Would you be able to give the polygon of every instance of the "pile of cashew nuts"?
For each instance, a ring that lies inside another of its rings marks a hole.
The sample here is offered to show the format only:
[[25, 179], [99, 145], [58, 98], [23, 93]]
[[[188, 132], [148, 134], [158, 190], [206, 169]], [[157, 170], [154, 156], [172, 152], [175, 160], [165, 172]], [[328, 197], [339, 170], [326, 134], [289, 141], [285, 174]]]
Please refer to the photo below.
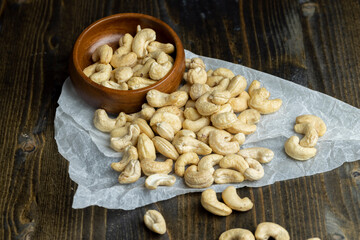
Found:
[[174, 59], [169, 54], [173, 53], [175, 49], [173, 44], [169, 43], [161, 43], [156, 41], [156, 33], [153, 29], [147, 28], [142, 29], [138, 25], [136, 34], [133, 38], [128, 32], [119, 39], [119, 48], [115, 51], [107, 44], [102, 45], [97, 48], [92, 55], [93, 64], [87, 67], [83, 70], [84, 74], [93, 81], [105, 87], [121, 90], [133, 90], [149, 86], [161, 79], [170, 71], [173, 66]]
[[296, 160], [304, 161], [309, 159], [315, 156], [317, 152], [315, 145], [317, 144], [318, 138], [324, 135], [327, 129], [326, 125], [320, 117], [312, 115], [301, 115], [296, 118], [296, 123], [294, 127], [295, 132], [305, 135], [301, 140], [296, 136], [291, 137], [285, 142], [284, 147], [285, 151], [287, 155]]
[[[278, 110], [282, 103], [281, 99], [269, 99], [270, 94], [266, 88], [262, 87], [259, 81], [253, 81], [246, 92], [247, 82], [243, 76], [234, 74], [231, 70], [224, 68], [206, 71], [204, 62], [200, 58], [186, 59], [187, 70], [184, 74], [185, 84], [178, 91], [168, 94], [152, 89], [146, 95], [147, 103], [143, 104], [141, 111], [133, 114], [126, 114], [122, 112], [115, 118], [110, 118], [103, 109], [96, 110], [93, 121], [96, 128], [101, 131], [110, 133], [110, 147], [116, 151], [123, 152], [123, 158], [118, 162], [112, 163], [111, 167], [116, 171], [120, 172], [119, 183], [123, 184], [135, 182], [140, 178], [142, 173], [147, 176], [145, 186], [149, 189], [155, 189], [160, 185], [172, 186], [177, 178], [168, 174], [173, 171], [177, 176], [184, 177], [185, 184], [192, 188], [206, 188], [213, 184], [238, 183], [245, 180], [254, 181], [261, 179], [264, 175], [262, 164], [267, 163], [273, 159], [274, 153], [270, 149], [259, 147], [240, 149], [245, 140], [245, 136], [256, 131], [256, 123], [260, 121], [261, 114], [269, 114]], [[158, 153], [166, 157], [166, 161], [156, 161]], [[215, 170], [214, 165], [219, 165]]]

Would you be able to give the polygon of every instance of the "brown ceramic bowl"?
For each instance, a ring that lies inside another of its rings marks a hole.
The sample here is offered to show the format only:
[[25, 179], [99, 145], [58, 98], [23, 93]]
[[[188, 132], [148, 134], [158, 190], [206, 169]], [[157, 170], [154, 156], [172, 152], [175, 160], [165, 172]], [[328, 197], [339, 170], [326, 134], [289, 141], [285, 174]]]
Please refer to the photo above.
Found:
[[[70, 76], [74, 86], [78, 93], [87, 103], [96, 108], [104, 108], [107, 112], [116, 114], [120, 112], [133, 113], [139, 111], [143, 103], [146, 102], [146, 93], [152, 89], [156, 89], [160, 91], [169, 93], [175, 91], [181, 82], [183, 73], [185, 69], [185, 56], [183, 46], [178, 36], [167, 24], [160, 20], [151, 16], [137, 13], [125, 13], [108, 16], [93, 23], [84, 30], [78, 38], [74, 46], [69, 68]], [[175, 59], [173, 67], [165, 77], [154, 84], [145, 88], [134, 90], [118, 90], [105, 87], [98, 84], [92, 81], [83, 73], [83, 69], [92, 63], [91, 56], [97, 47], [104, 44], [109, 44], [115, 51], [118, 47], [118, 42], [121, 36], [128, 32], [135, 37], [137, 24], [144, 28], [152, 28], [156, 33], [156, 40], [163, 43], [172, 43], [175, 47], [175, 52], [171, 55]]]

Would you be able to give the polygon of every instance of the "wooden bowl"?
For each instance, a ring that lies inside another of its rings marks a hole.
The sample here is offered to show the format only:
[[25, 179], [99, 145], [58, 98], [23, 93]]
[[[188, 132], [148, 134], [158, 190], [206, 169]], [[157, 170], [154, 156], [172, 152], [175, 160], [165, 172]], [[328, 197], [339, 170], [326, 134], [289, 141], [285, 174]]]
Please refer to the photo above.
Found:
[[[93, 23], [82, 32], [75, 43], [70, 61], [69, 69], [70, 77], [75, 88], [78, 93], [87, 103], [96, 108], [102, 108], [111, 113], [116, 114], [120, 112], [133, 113], [139, 111], [143, 103], [146, 102], [146, 93], [152, 89], [156, 89], [162, 92], [170, 93], [176, 90], [181, 82], [185, 67], [185, 55], [182, 43], [176, 33], [167, 24], [160, 20], [151, 16], [137, 13], [124, 13], [109, 16], [101, 19]], [[141, 28], [152, 28], [156, 33], [156, 40], [163, 43], [171, 43], [175, 46], [175, 50], [172, 56], [175, 60], [172, 68], [167, 75], [156, 83], [145, 88], [134, 90], [118, 90], [105, 87], [94, 82], [83, 73], [83, 69], [92, 64], [91, 56], [97, 47], [106, 43], [115, 50], [119, 47], [118, 44], [119, 38], [128, 32], [135, 37], [137, 25], [141, 25]]]

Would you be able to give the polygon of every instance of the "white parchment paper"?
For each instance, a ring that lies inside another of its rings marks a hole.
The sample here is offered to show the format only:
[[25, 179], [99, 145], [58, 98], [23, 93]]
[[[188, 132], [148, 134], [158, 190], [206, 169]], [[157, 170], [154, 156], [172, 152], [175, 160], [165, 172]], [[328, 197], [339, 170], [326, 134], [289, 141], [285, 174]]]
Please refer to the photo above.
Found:
[[[215, 59], [200, 56], [204, 61], [208, 69], [214, 69], [224, 67], [231, 69], [234, 73], [243, 75], [247, 80], [249, 85], [252, 80], [258, 80], [271, 92], [271, 98], [279, 98], [283, 99], [283, 105], [277, 113], [262, 116], [257, 126], [257, 131], [247, 137], [243, 148], [258, 146], [272, 149], [276, 155], [269, 164], [263, 164], [265, 175], [261, 180], [253, 182], [245, 181], [239, 184], [232, 184], [237, 188], [246, 186], [253, 187], [260, 187], [276, 182], [329, 171], [340, 166], [345, 162], [352, 162], [360, 159], [360, 110], [354, 107], [329, 96], [309, 89], [280, 78], [239, 65]], [[96, 130], [92, 123], [94, 109], [77, 96], [69, 78], [64, 83], [61, 95], [58, 101], [59, 106], [56, 111], [55, 122], [55, 137], [60, 154], [69, 161], [69, 175], [78, 185], [73, 202], [73, 208], [84, 208], [91, 205], [96, 205], [111, 209], [120, 209], [131, 210], [155, 202], [165, 200], [181, 194], [192, 192], [202, 191], [205, 189], [191, 189], [185, 185], [182, 178], [177, 177], [176, 183], [171, 187], [159, 187], [155, 190], [149, 190], [144, 187], [145, 177], [141, 177], [137, 182], [127, 185], [120, 185], [117, 180], [119, 174], [109, 167], [112, 162], [119, 162], [121, 154], [113, 151], [109, 146], [109, 135]], [[318, 154], [314, 158], [307, 161], [296, 161], [288, 157], [283, 150], [283, 145], [287, 138], [296, 134], [293, 130], [296, 117], [303, 114], [313, 114], [322, 118], [327, 125], [328, 132], [320, 138], [317, 144]], [[223, 191], [228, 185], [219, 185], [215, 184], [211, 188], [218, 192]], [[186, 58], [199, 57], [186, 50]]]

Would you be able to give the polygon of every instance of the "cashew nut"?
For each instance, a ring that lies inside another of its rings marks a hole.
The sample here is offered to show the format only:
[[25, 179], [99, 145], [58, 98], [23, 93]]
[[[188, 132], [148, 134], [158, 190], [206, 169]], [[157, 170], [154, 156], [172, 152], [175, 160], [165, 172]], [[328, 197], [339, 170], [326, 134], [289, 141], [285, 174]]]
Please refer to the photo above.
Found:
[[130, 161], [131, 160], [137, 160], [138, 158], [138, 153], [136, 147], [132, 146], [128, 146], [125, 150], [121, 160], [118, 162], [111, 163], [111, 168], [116, 171], [118, 172], [122, 172]]
[[224, 77], [222, 76], [213, 76], [211, 75], [207, 77], [207, 79], [206, 84], [211, 87], [213, 87], [219, 84], [222, 79], [223, 81]]
[[154, 80], [159, 80], [161, 79], [169, 72], [173, 65], [170, 61], [168, 61], [162, 64], [156, 63], [158, 62], [153, 62], [150, 67], [149, 74], [150, 78]]
[[229, 91], [232, 98], [237, 96], [242, 93], [245, 89], [247, 85], [247, 81], [246, 80], [243, 76], [239, 75], [236, 76], [232, 78], [231, 79], [227, 89], [227, 91]]
[[92, 58], [93, 62], [98, 62], [98, 61], [102, 64], [109, 64], [111, 59], [113, 55], [113, 49], [109, 46], [106, 44], [99, 46], [94, 52], [92, 55]]
[[233, 108], [234, 112], [241, 112], [247, 109], [248, 107], [248, 100], [250, 99], [250, 95], [245, 91], [243, 91], [238, 97], [234, 98], [230, 98], [228, 102], [231, 106]]
[[166, 223], [164, 218], [161, 214], [161, 213], [155, 210], [149, 210], [145, 213], [144, 218], [144, 222], [147, 228], [156, 233], [161, 234], [165, 234], [166, 232]]
[[254, 133], [256, 130], [257, 126], [253, 124], [248, 124], [244, 123], [241, 121], [237, 119], [232, 123], [230, 127], [226, 128], [227, 131], [233, 134], [242, 133], [248, 135]]
[[98, 64], [95, 69], [95, 73], [91, 74], [89, 78], [93, 81], [99, 84], [104, 81], [106, 81], [110, 79], [112, 69], [110, 65], [111, 64]]
[[129, 127], [132, 123], [130, 122], [126, 122], [124, 126], [117, 128], [116, 128], [110, 132], [110, 136], [111, 138], [116, 137], [122, 137], [126, 135], [128, 133]]
[[206, 84], [196, 83], [192, 85], [191, 86], [189, 90], [189, 94], [192, 100], [196, 100], [206, 93], [212, 90], [211, 89], [207, 84]]
[[156, 83], [157, 81], [141, 77], [131, 77], [127, 82], [127, 84], [130, 90], [134, 90], [147, 87], [151, 85]]
[[190, 130], [196, 133], [197, 132], [201, 129], [210, 124], [210, 121], [208, 117], [203, 117], [197, 120], [193, 121], [189, 119], [184, 120], [183, 124], [183, 128], [186, 129]]
[[156, 113], [162, 112], [166, 112], [174, 114], [179, 117], [180, 121], [183, 122], [185, 120], [184, 115], [184, 111], [179, 108], [180, 107], [172, 106], [163, 106], [165, 107], [158, 108], [156, 111]]
[[229, 169], [233, 169], [238, 171], [243, 174], [249, 167], [249, 165], [247, 161], [245, 161], [245, 159], [239, 155], [235, 154], [229, 154], [220, 160], [219, 165], [222, 168]]
[[179, 131], [175, 136], [172, 142], [173, 144], [177, 142], [179, 138], [184, 137], [190, 137], [195, 139], [196, 138], [196, 134], [193, 131], [185, 129], [183, 129]]
[[231, 79], [234, 77], [235, 77], [235, 75], [230, 69], [224, 68], [221, 67], [221, 68], [216, 69], [212, 74], [212, 75], [217, 76], [222, 76], [226, 78]]
[[197, 165], [198, 165], [198, 170], [201, 171], [209, 171], [212, 173], [214, 173], [215, 169], [214, 168], [215, 165], [219, 164], [220, 160], [224, 157], [222, 155], [216, 154], [209, 154], [211, 155], [207, 155], [201, 158]]
[[156, 161], [149, 159], [145, 159], [140, 162], [142, 171], [146, 176], [150, 176], [150, 175], [159, 173], [166, 174], [170, 173], [172, 171], [173, 165], [173, 161], [172, 159], [168, 159], [164, 161]]
[[244, 181], [244, 177], [243, 174], [235, 170], [230, 169], [218, 168], [218, 170], [217, 168], [213, 174], [213, 175], [215, 183], [220, 184], [235, 183], [239, 183]]
[[277, 240], [290, 240], [290, 237], [286, 229], [279, 225], [275, 223], [269, 222], [261, 222], [257, 227], [255, 233], [255, 238], [258, 240], [266, 240], [270, 238], [271, 237]]
[[238, 119], [242, 122], [248, 124], [254, 124], [259, 122], [261, 117], [260, 113], [257, 110], [253, 109], [247, 109], [243, 111], [238, 115]]
[[207, 92], [197, 99], [195, 105], [198, 112], [203, 116], [209, 116], [215, 113], [216, 112], [220, 109], [220, 106], [209, 101], [210, 92]]
[[135, 124], [131, 124], [128, 129], [128, 133], [124, 136], [120, 137], [111, 137], [110, 140], [110, 147], [114, 149], [115, 151], [122, 152], [127, 146], [134, 145], [136, 144], [138, 137], [140, 134], [140, 128]]
[[119, 39], [119, 46], [120, 46], [114, 53], [114, 55], [118, 55], [121, 56], [129, 53], [130, 51], [131, 53], [131, 46], [133, 39], [133, 37], [128, 33], [127, 33]]
[[137, 124], [139, 126], [140, 130], [140, 132], [146, 134], [150, 139], [154, 137], [154, 134], [151, 128], [147, 122], [147, 121], [141, 118], [135, 118], [132, 122], [133, 124]]
[[243, 240], [255, 240], [255, 238], [253, 234], [249, 230], [241, 228], [233, 228], [235, 229], [231, 229], [224, 232], [220, 235], [219, 240], [236, 240], [234, 239]]
[[261, 83], [259, 81], [255, 80], [253, 80], [250, 85], [248, 89], [248, 93], [250, 96], [250, 98], [253, 94], [253, 91], [260, 88], [261, 87]]
[[152, 52], [159, 51], [159, 50], [166, 53], [166, 54], [170, 54], [174, 52], [175, 48], [173, 44], [169, 43], [161, 43], [157, 41], [152, 41], [147, 47], [148, 52]]
[[152, 140], [144, 133], [141, 133], [138, 138], [137, 146], [139, 159], [141, 161], [145, 159], [154, 161], [156, 158], [156, 152], [155, 147]]
[[123, 82], [119, 84], [115, 82], [111, 81], [104, 81], [100, 83], [103, 86], [109, 88], [120, 90], [128, 90], [128, 86], [127, 84]]
[[181, 137], [177, 139], [175, 140], [177, 141], [173, 141], [173, 143], [179, 154], [181, 154], [189, 152], [194, 152], [200, 155], [207, 155], [211, 153], [212, 152], [212, 148], [211, 148], [206, 144], [198, 140], [191, 137]]
[[197, 165], [199, 161], [199, 158], [197, 154], [193, 152], [188, 152], [179, 156], [175, 163], [175, 174], [181, 177], [183, 177], [185, 172], [185, 167], [188, 165], [192, 164]]
[[200, 67], [204, 69], [206, 68], [205, 64], [201, 58], [193, 58], [191, 59], [187, 59], [185, 60], [186, 64], [186, 68], [190, 68], [194, 69], [198, 67]]
[[222, 105], [227, 103], [231, 97], [231, 93], [229, 91], [225, 90], [220, 90], [216, 89], [210, 94], [209, 99], [212, 103], [219, 105]]
[[141, 29], [135, 36], [132, 42], [132, 50], [137, 56], [137, 57], [141, 58], [145, 57], [148, 53], [147, 47], [150, 42], [155, 41], [156, 37], [156, 35], [155, 31], [149, 28], [143, 28], [145, 29]]
[[305, 160], [307, 160], [315, 156], [317, 152], [317, 149], [315, 148], [309, 148], [303, 147], [299, 145], [299, 138], [296, 136], [292, 136], [286, 141], [284, 146], [285, 150], [285, 151], [291, 158], [302, 161]]
[[195, 100], [189, 99], [186, 103], [184, 107], [185, 107], [185, 109], [190, 107], [194, 107], [195, 108], [196, 107], [195, 104], [197, 102], [193, 101]]
[[237, 193], [236, 188], [233, 186], [228, 186], [222, 193], [222, 198], [226, 205], [230, 207], [232, 209], [238, 211], [247, 211], [253, 208], [253, 204], [251, 200], [248, 197], [240, 198], [238, 194]]
[[155, 62], [155, 60], [151, 58], [149, 58], [145, 63], [144, 65], [139, 65], [142, 67], [139, 67], [135, 72], [135, 69], [133, 69], [134, 73], [133, 76], [138, 77], [142, 77], [147, 78], [149, 77], [149, 73], [151, 65]]
[[270, 93], [264, 88], [260, 88], [252, 91], [252, 93], [250, 99], [248, 103], [249, 107], [257, 110], [262, 114], [270, 114], [275, 112], [279, 110], [282, 104], [282, 100], [280, 99], [275, 99], [269, 100]]
[[185, 72], [183, 76], [184, 80], [189, 83], [192, 84], [196, 83], [205, 84], [207, 80], [207, 74], [204, 68], [200, 67], [197, 67], [193, 69], [192, 68], [187, 71], [189, 72]]
[[190, 121], [195, 121], [201, 118], [202, 117], [194, 107], [187, 107], [189, 108], [185, 108], [184, 112], [182, 113], [184, 113], [184, 117], [187, 119], [192, 120]]
[[137, 56], [134, 52], [130, 52], [128, 53], [123, 55], [117, 54], [113, 55], [113, 56], [110, 63], [114, 68], [123, 67], [132, 67], [136, 65], [137, 61]]
[[236, 114], [235, 114], [231, 112], [221, 112], [223, 113], [218, 113], [211, 116], [211, 121], [214, 127], [218, 128], [219, 129], [223, 129], [230, 128], [236, 121], [240, 121], [237, 118]]
[[[309, 123], [314, 124], [314, 126], [319, 136], [320, 137], [324, 135], [327, 129], [326, 125], [322, 119], [321, 118], [314, 115], [301, 115], [296, 118], [296, 123], [298, 124]], [[295, 130], [296, 132], [296, 128], [295, 126]]]
[[150, 125], [156, 133], [157, 131], [157, 124], [163, 122], [167, 122], [173, 129], [174, 133], [176, 133], [182, 128], [182, 124], [180, 119], [179, 118], [179, 117], [174, 114], [166, 112], [156, 112], [150, 120]]
[[218, 130], [218, 129], [212, 126], [206, 126], [204, 127], [197, 132], [197, 139], [207, 144], [208, 144], [209, 140], [208, 142], [209, 136], [211, 131]]
[[120, 184], [124, 184], [136, 182], [141, 176], [141, 170], [140, 163], [137, 159], [133, 159], [129, 161], [129, 162], [126, 166], [123, 172], [119, 175], [118, 180]]
[[190, 187], [193, 188], [206, 188], [212, 185], [214, 181], [214, 179], [210, 171], [198, 171], [196, 165], [190, 165], [186, 170], [184, 176], [185, 184]]
[[161, 122], [156, 124], [156, 130], [159, 135], [169, 141], [172, 141], [175, 135], [174, 130], [170, 124], [166, 122]]
[[172, 186], [176, 182], [176, 178], [174, 176], [165, 174], [155, 174], [148, 176], [145, 181], [145, 187], [152, 190], [157, 188], [159, 186]]
[[244, 174], [246, 180], [255, 181], [261, 179], [264, 175], [264, 170], [262, 166], [257, 160], [250, 158], [245, 158], [245, 160], [248, 164], [249, 166], [250, 167], [246, 169], [243, 174]]
[[96, 68], [99, 63], [97, 62], [95, 63], [91, 65], [90, 65], [83, 70], [83, 73], [88, 77], [89, 77], [96, 72]]
[[210, 132], [209, 137], [209, 145], [214, 152], [218, 154], [224, 155], [236, 153], [239, 151], [240, 145], [237, 141], [232, 141], [233, 136], [229, 133], [223, 130], [215, 130]]
[[172, 105], [178, 107], [183, 107], [186, 103], [188, 99], [188, 95], [186, 92], [182, 91], [176, 91], [170, 94], [160, 92], [160, 91], [153, 89], [147, 92], [146, 99], [149, 105], [153, 107], [161, 107], [168, 106]]
[[132, 68], [128, 67], [119, 67], [114, 70], [113, 69], [114, 77], [114, 78], [117, 82], [118, 83], [126, 82], [127, 81], [133, 76], [133, 72]]
[[303, 147], [314, 147], [316, 144], [318, 140], [319, 136], [314, 124], [310, 123], [302, 123], [300, 124], [296, 124], [294, 128], [296, 132], [306, 135], [301, 139], [299, 144]]
[[180, 85], [179, 91], [184, 91], [188, 93], [189, 95], [190, 89], [192, 85], [188, 83], [185, 84], [181, 86]]
[[216, 192], [212, 189], [208, 189], [204, 191], [203, 191], [201, 195], [201, 203], [204, 208], [208, 211], [216, 215], [221, 216], [227, 216], [231, 214], [232, 213], [232, 209], [225, 204], [217, 200]]
[[157, 151], [166, 157], [174, 160], [178, 159], [179, 155], [177, 151], [173, 145], [170, 142], [163, 138], [158, 136], [155, 136], [152, 140]]
[[266, 163], [270, 162], [273, 158], [274, 156], [274, 152], [271, 150], [267, 148], [259, 147], [255, 147], [251, 148], [248, 148], [239, 150], [238, 154], [245, 158], [252, 158], [260, 162], [261, 163]]
[[111, 132], [113, 129], [121, 127], [125, 125], [126, 121], [127, 120], [121, 116], [123, 115], [119, 115], [116, 119], [109, 118], [105, 110], [103, 109], [97, 109], [94, 114], [93, 122], [95, 127], [99, 130], [103, 132]]

